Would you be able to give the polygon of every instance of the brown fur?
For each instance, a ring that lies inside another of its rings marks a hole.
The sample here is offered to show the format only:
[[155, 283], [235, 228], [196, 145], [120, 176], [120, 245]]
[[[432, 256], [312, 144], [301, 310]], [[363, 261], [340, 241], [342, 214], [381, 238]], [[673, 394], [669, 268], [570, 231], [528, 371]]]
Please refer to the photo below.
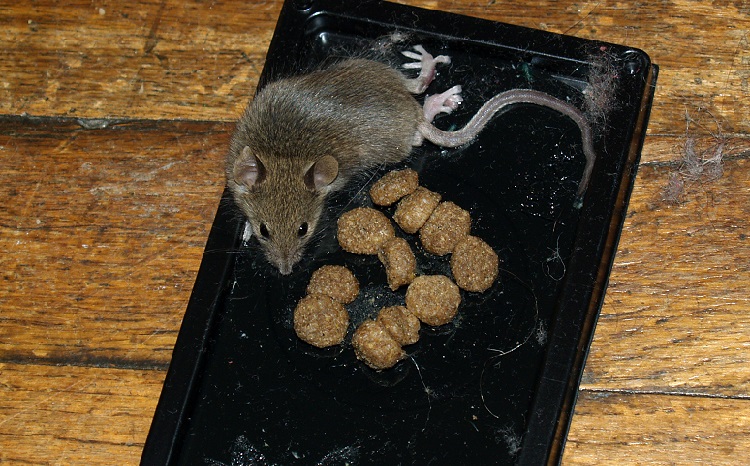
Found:
[[[254, 233], [262, 243], [268, 259], [283, 273], [288, 273], [300, 257], [320, 218], [326, 193], [340, 189], [356, 173], [378, 165], [401, 161], [410, 154], [418, 123], [423, 119], [421, 106], [408, 91], [407, 80], [401, 73], [381, 63], [359, 59], [345, 61], [328, 69], [271, 83], [260, 92], [241, 118], [231, 142], [227, 166], [228, 183], [237, 204], [250, 221]], [[333, 156], [338, 162], [338, 175], [332, 183], [320, 189], [310, 189], [305, 183], [305, 174], [324, 156]], [[238, 175], [247, 161], [241, 154], [246, 145], [265, 167], [265, 179], [248, 187]], [[269, 234], [268, 240], [259, 234], [261, 224], [265, 224]], [[298, 233], [300, 226], [307, 223], [308, 233], [300, 238]]]

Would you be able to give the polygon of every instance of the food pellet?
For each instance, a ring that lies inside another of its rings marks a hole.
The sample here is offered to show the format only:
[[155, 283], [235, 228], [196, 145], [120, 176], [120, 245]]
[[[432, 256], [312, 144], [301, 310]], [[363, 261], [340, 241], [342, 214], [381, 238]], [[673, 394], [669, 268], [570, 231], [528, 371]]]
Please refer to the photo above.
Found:
[[475, 236], [468, 236], [456, 245], [450, 260], [451, 270], [457, 285], [464, 290], [476, 292], [484, 292], [493, 284], [498, 274], [499, 260], [494, 250], [483, 240]]
[[394, 291], [400, 287], [411, 283], [415, 276], [416, 262], [415, 256], [408, 242], [404, 238], [394, 237], [383, 244], [378, 254], [378, 258], [385, 267], [388, 285]]
[[413, 314], [404, 306], [392, 306], [381, 309], [376, 320], [381, 323], [395, 341], [403, 346], [416, 343], [419, 339], [420, 322], [418, 318]]
[[321, 348], [340, 344], [345, 337], [349, 322], [349, 315], [343, 305], [328, 296], [320, 295], [307, 295], [299, 301], [294, 311], [293, 322], [295, 331], [299, 338], [312, 345]]
[[372, 200], [376, 205], [385, 206], [389, 206], [401, 199], [403, 197], [410, 194], [417, 189], [419, 182], [417, 172], [412, 169], [395, 170], [388, 173], [373, 184], [370, 190], [370, 195]]
[[454, 249], [457, 243], [470, 234], [471, 225], [471, 218], [469, 212], [450, 201], [444, 201], [438, 205], [424, 224], [419, 231], [420, 239], [425, 250], [433, 254], [440, 255], [450, 254]]
[[394, 213], [393, 218], [403, 231], [410, 234], [416, 233], [427, 220], [439, 203], [442, 197], [439, 193], [436, 193], [420, 186], [414, 192], [400, 200]]
[[352, 343], [356, 356], [371, 368], [378, 370], [386, 369], [392, 367], [406, 355], [399, 343], [394, 340], [382, 324], [374, 320], [366, 320], [357, 328], [352, 338]]
[[326, 295], [343, 304], [348, 304], [355, 300], [359, 292], [359, 283], [351, 271], [344, 266], [334, 265], [325, 265], [313, 272], [307, 287], [307, 294], [313, 294]]
[[456, 315], [461, 299], [459, 288], [447, 277], [443, 275], [423, 275], [415, 278], [407, 289], [405, 300], [407, 309], [410, 311], [424, 323], [433, 326], [448, 324]]
[[346, 212], [338, 219], [338, 241], [342, 248], [349, 252], [359, 254], [377, 254], [382, 244], [394, 236], [395, 232], [390, 220], [381, 212], [372, 208], [360, 207]]

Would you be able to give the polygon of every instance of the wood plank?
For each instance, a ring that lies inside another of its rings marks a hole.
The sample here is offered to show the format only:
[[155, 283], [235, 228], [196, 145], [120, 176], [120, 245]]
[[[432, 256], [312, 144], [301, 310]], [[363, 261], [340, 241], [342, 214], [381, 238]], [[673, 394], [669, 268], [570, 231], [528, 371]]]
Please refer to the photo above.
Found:
[[193, 284], [205, 242], [223, 188], [222, 165], [229, 129], [228, 125], [197, 123], [132, 123], [91, 130], [72, 123], [5, 119], [0, 124], [0, 219], [0, 265], [4, 285], [0, 289], [0, 361], [23, 361], [36, 358], [55, 363], [81, 363], [138, 367], [166, 367]]
[[[9, 114], [64, 115], [97, 118], [168, 118], [229, 121], [236, 118], [254, 91], [281, 2], [214, 2], [209, 5], [199, 0], [126, 3], [102, 2], [95, 6], [85, 1], [68, 2], [64, 7], [48, 0], [30, 8], [19, 1], [0, 6], [5, 29], [0, 41], [0, 112]], [[730, 133], [750, 132], [750, 110], [744, 103], [750, 96], [750, 16], [744, 3], [679, 0], [666, 3], [655, 0], [640, 2], [638, 8], [623, 2], [584, 3], [573, 1], [450, 2], [417, 0], [404, 3], [642, 48], [662, 67], [650, 129], [651, 134], [676, 134], [682, 131], [685, 109], [709, 108]], [[695, 28], [696, 18], [700, 18], [701, 28]]]
[[264, 60], [265, 54], [282, 2], [213, 2], [173, 0], [126, 2], [76, 0], [63, 3], [47, 0], [30, 5], [25, 2], [4, 1], [0, 8], [4, 28], [0, 41], [0, 113], [108, 118], [174, 118], [204, 120], [227, 120], [236, 118], [255, 88]]
[[671, 167], [641, 166], [594, 340], [585, 369], [582, 388], [692, 393], [728, 396], [750, 396], [750, 318], [746, 312], [750, 307], [750, 250], [748, 246], [750, 226], [750, 161], [746, 158], [726, 162], [724, 176], [713, 182], [693, 185], [686, 193], [685, 203], [678, 205], [666, 205], [660, 198], [662, 189], [667, 182]]
[[732, 466], [745, 463], [750, 454], [750, 400], [657, 395], [584, 392], [580, 395], [563, 456], [564, 466], [587, 465], [620, 465], [643, 464], [654, 465], [703, 464]]
[[132, 370], [34, 365], [21, 365], [0, 363], [0, 462], [4, 465], [137, 465], [164, 378], [164, 372], [149, 370]]

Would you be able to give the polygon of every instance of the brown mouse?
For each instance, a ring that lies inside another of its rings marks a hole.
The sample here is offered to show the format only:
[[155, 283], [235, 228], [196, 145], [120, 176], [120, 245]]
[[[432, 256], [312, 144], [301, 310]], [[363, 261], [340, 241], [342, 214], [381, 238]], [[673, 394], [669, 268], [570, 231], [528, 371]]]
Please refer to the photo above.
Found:
[[427, 97], [423, 106], [413, 96], [424, 92], [435, 76], [435, 65], [451, 62], [448, 56], [433, 57], [420, 46], [402, 54], [417, 61], [405, 64], [403, 68], [420, 70], [419, 76], [412, 79], [383, 63], [364, 59], [349, 59], [324, 69], [270, 83], [257, 94], [240, 119], [231, 140], [226, 168], [227, 182], [236, 203], [249, 222], [250, 231], [257, 237], [268, 260], [283, 274], [289, 274], [316, 230], [327, 194], [341, 188], [355, 175], [366, 170], [404, 160], [425, 139], [443, 147], [457, 147], [471, 142], [496, 112], [513, 103], [532, 103], [555, 109], [573, 119], [580, 128], [587, 162], [583, 177], [579, 185], [579, 195], [586, 189], [595, 157], [590, 127], [584, 115], [574, 106], [538, 91], [515, 89], [497, 95], [485, 103], [466, 126], [457, 131], [441, 131], [431, 123], [439, 112], [449, 113], [461, 103], [460, 86], [456, 86], [441, 94]]

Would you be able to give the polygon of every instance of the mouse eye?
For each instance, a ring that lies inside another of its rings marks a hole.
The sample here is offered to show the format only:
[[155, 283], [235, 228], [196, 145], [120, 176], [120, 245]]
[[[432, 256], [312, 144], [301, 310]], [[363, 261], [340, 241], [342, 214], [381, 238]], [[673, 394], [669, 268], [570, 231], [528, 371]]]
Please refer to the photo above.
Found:
[[308, 230], [308, 223], [306, 222], [300, 225], [298, 229], [298, 236], [301, 237], [305, 236], [307, 234]]
[[264, 239], [268, 239], [270, 236], [269, 230], [268, 229], [265, 223], [261, 223], [259, 230], [260, 234]]

